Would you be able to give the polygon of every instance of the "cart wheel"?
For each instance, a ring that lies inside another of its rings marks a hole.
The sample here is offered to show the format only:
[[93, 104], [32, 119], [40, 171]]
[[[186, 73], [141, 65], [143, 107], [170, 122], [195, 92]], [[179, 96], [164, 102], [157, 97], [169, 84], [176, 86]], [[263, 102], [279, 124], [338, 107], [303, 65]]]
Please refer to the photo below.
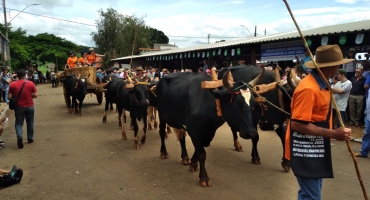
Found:
[[96, 97], [99, 105], [101, 105], [103, 98], [103, 93], [101, 91], [97, 91], [96, 93]]

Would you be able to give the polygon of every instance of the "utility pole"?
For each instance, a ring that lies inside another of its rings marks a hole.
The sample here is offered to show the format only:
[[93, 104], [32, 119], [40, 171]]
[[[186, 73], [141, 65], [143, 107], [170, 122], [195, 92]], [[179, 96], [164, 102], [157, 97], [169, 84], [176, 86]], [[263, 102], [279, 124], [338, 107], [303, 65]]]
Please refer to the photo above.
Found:
[[266, 28], [265, 30], [265, 36], [266, 34]]
[[[6, 4], [5, 0], [3, 0], [4, 17], [5, 33], [6, 38], [8, 39], [8, 25], [7, 21], [6, 8]], [[9, 42], [7, 41], [6, 49], [7, 55], [6, 55], [8, 62], [8, 67], [11, 68], [11, 62], [10, 53]], [[4, 63], [5, 65], [5, 60]]]
[[258, 36], [257, 35], [257, 26], [255, 26], [255, 30], [254, 37]]
[[208, 34], [208, 45], [210, 42], [210, 34]]

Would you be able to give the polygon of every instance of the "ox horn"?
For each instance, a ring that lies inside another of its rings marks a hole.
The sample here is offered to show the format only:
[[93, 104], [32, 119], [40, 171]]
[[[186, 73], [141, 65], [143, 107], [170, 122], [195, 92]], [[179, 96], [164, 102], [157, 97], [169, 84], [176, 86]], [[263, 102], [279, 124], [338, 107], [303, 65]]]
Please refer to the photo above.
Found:
[[294, 81], [292, 81], [291, 75], [291, 71], [287, 72], [287, 82], [289, 86], [293, 89], [294, 89], [298, 86], [297, 85]]
[[257, 83], [257, 81], [258, 83], [264, 74], [265, 70], [266, 69], [262, 68], [262, 71], [256, 78], [249, 82], [249, 83], [253, 88]]
[[224, 86], [225, 87], [230, 91], [232, 90], [233, 86], [233, 79], [232, 74], [230, 70], [228, 70], [224, 75], [222, 81], [222, 82]]
[[297, 76], [296, 71], [295, 69], [291, 69], [291, 74], [290, 75], [296, 85], [297, 84], [301, 81], [299, 80], [297, 80]]

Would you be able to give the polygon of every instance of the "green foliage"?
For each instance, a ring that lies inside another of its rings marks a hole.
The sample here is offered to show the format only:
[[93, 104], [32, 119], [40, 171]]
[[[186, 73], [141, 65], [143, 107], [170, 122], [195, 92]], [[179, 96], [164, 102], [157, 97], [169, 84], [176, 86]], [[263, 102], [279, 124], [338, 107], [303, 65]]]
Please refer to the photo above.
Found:
[[[49, 62], [56, 63], [58, 64], [60, 68], [64, 67], [70, 51], [78, 51], [81, 47], [63, 38], [56, 36], [52, 34], [44, 33], [38, 34], [35, 36], [29, 35], [28, 37], [26, 31], [19, 28], [14, 31], [9, 27], [8, 33], [10, 42], [10, 49], [12, 65], [12, 69], [25, 68], [31, 64], [41, 64]], [[6, 28], [0, 23], [0, 30], [4, 33]]]
[[153, 47], [154, 45], [154, 43], [167, 44], [169, 43], [169, 38], [161, 31], [154, 28], [149, 28], [149, 34], [148, 43], [150, 47]]
[[[103, 68], [107, 68], [109, 65], [109, 60], [114, 57], [114, 50], [116, 57], [129, 56], [132, 54], [133, 46], [134, 46], [134, 54], [136, 54], [139, 48], [147, 48], [153, 45], [153, 43], [168, 43], [168, 37], [161, 31], [146, 26], [144, 19], [145, 16], [139, 17], [132, 15], [130, 16], [121, 14], [113, 8], [109, 8], [105, 11], [101, 9], [98, 12], [100, 16], [98, 20], [96, 20], [97, 32], [93, 32], [91, 35], [97, 47], [100, 51], [98, 52], [101, 54], [107, 53], [103, 61]], [[135, 45], [134, 44], [136, 34], [136, 40]]]

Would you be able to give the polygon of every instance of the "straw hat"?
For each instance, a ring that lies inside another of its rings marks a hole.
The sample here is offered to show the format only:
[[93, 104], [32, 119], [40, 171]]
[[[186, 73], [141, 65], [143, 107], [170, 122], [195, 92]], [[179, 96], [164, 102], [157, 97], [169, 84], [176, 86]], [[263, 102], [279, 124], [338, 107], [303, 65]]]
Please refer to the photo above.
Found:
[[89, 52], [92, 51], [94, 51], [94, 48], [90, 47], [92, 48], [89, 48]]
[[[330, 67], [339, 65], [347, 63], [352, 61], [355, 59], [343, 59], [343, 55], [341, 50], [339, 46], [337, 45], [324, 45], [326, 46], [321, 46], [316, 49], [316, 62], [319, 68]], [[309, 61], [305, 63], [306, 67], [311, 69], [315, 68], [313, 61]]]
[[162, 70], [163, 74], [169, 74], [170, 72], [166, 69], [165, 68]]
[[143, 68], [139, 66], [138, 68], [137, 66], [135, 70], [138, 71], [145, 71], [142, 69]]

